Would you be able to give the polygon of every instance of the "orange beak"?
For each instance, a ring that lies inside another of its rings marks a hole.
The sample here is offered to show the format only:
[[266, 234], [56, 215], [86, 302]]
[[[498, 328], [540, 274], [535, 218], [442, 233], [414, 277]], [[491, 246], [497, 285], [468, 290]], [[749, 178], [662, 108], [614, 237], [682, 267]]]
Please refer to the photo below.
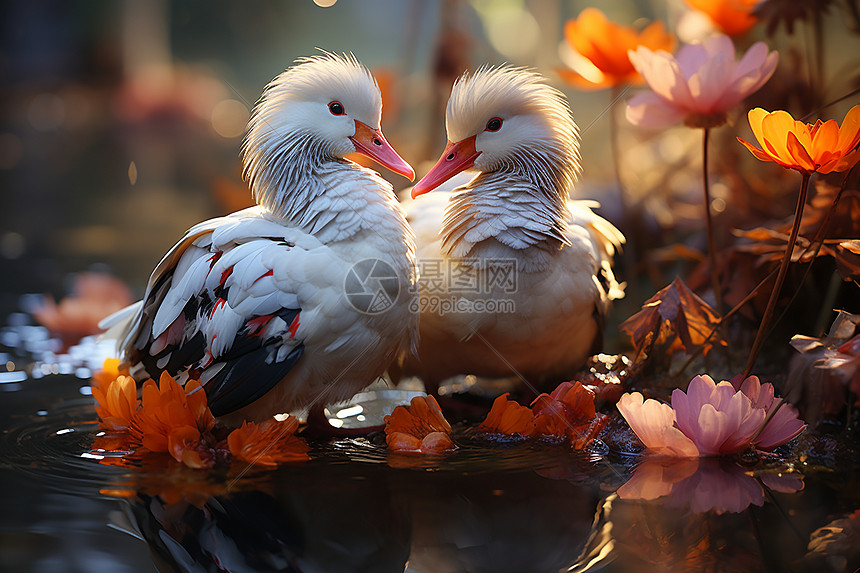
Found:
[[476, 151], [475, 142], [477, 136], [472, 136], [456, 143], [448, 142], [440, 158], [431, 170], [412, 188], [411, 195], [413, 199], [435, 189], [448, 180], [459, 173], [473, 166], [480, 152]]
[[362, 122], [355, 120], [355, 134], [349, 138], [353, 143], [357, 152], [375, 161], [394, 172], [408, 178], [410, 181], [414, 180], [415, 174], [413, 169], [389, 144], [380, 130], [372, 128]]

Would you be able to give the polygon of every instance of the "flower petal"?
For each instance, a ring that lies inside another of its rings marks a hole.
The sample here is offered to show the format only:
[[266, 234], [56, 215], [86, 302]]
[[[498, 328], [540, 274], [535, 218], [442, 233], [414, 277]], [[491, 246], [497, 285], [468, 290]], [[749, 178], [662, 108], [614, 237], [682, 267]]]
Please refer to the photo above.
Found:
[[799, 419], [797, 410], [789, 404], [783, 403], [772, 417], [756, 439], [755, 444], [759, 449], [769, 450], [785, 443], [797, 436], [807, 425]]
[[736, 139], [741, 143], [759, 160], [773, 162], [777, 159], [773, 157], [766, 152], [758, 148], [746, 141], [739, 137]]
[[839, 130], [839, 137], [836, 149], [843, 154], [853, 151], [860, 141], [860, 104], [852, 107], [847, 113]]
[[794, 159], [797, 166], [802, 170], [807, 172], [811, 172], [815, 170], [816, 166], [807, 150], [792, 130], [787, 133], [787, 149]]
[[692, 108], [693, 101], [688, 89], [687, 80], [678, 61], [669, 53], [662, 51], [654, 52], [640, 45], [635, 51], [629, 51], [628, 55], [635, 68], [643, 77], [650, 87], [656, 94], [680, 108]]
[[690, 77], [688, 81], [690, 93], [694, 103], [693, 108], [700, 113], [712, 113], [716, 111], [724, 111], [736, 102], [726, 106], [724, 99], [724, 92], [730, 85], [731, 74], [735, 66], [733, 55], [729, 55], [723, 52], [712, 54]]
[[816, 130], [812, 138], [812, 145], [811, 154], [816, 164], [819, 165], [826, 163], [832, 158], [827, 156], [837, 153], [837, 148], [840, 130], [838, 123], [834, 120], [828, 120], [820, 124]]
[[[724, 92], [724, 104], [727, 109], [735, 105], [762, 87], [772, 76], [775, 71], [779, 58], [778, 52], [774, 51], [768, 54], [766, 45], [762, 42], [758, 42], [750, 48], [735, 69], [730, 80], [730, 84]], [[764, 54], [763, 61], [759, 62], [758, 58], [762, 56]]]
[[841, 158], [829, 171], [819, 171], [822, 173], [828, 173], [831, 171], [844, 172], [854, 167], [860, 160], [860, 148], [857, 149]]
[[697, 457], [699, 453], [692, 441], [673, 425], [675, 415], [671, 407], [652, 399], [644, 400], [640, 393], [635, 392], [622, 395], [617, 404], [617, 408], [644, 445], [656, 453], [678, 457]]
[[798, 167], [795, 158], [788, 148], [788, 133], [793, 132], [796, 128], [796, 123], [793, 117], [789, 113], [782, 110], [778, 110], [766, 115], [762, 120], [762, 128], [763, 142], [770, 154], [776, 156], [782, 164]]
[[645, 127], [665, 127], [681, 122], [686, 114], [682, 111], [668, 103], [664, 99], [652, 92], [642, 92], [629, 99], [626, 110], [626, 117], [633, 124]]
[[756, 139], [760, 146], [764, 147], [764, 143], [765, 139], [763, 133], [762, 126], [764, 118], [770, 113], [762, 108], [754, 108], [748, 112], [748, 120], [752, 131]]
[[692, 436], [689, 436], [693, 441], [701, 455], [720, 455], [722, 445], [730, 432], [726, 414], [722, 412], [718, 412], [710, 403], [703, 405], [699, 413], [697, 424]]
[[517, 434], [528, 436], [535, 430], [532, 422], [533, 414], [531, 409], [516, 402], [508, 398], [509, 394], [505, 393], [496, 398], [489, 413], [478, 429], [483, 431], [508, 435]]

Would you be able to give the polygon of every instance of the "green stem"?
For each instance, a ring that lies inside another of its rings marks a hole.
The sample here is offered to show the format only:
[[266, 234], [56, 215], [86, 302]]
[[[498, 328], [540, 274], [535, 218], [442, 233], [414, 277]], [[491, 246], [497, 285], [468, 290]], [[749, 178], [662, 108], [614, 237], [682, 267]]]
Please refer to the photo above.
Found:
[[704, 205], [706, 220], [706, 227], [708, 252], [710, 267], [710, 271], [716, 304], [716, 310], [721, 316], [723, 311], [722, 298], [719, 275], [716, 258], [716, 251], [711, 210], [711, 199], [709, 189], [708, 166], [708, 156], [709, 128], [703, 128], [703, 175]]
[[806, 202], [810, 174], [804, 172], [797, 202], [794, 221], [784, 256], [781, 262], [775, 283], [750, 353], [743, 375], [744, 379], [749, 376], [762, 345], [767, 335], [767, 328], [774, 311], [792, 256], [798, 235], [804, 207]]

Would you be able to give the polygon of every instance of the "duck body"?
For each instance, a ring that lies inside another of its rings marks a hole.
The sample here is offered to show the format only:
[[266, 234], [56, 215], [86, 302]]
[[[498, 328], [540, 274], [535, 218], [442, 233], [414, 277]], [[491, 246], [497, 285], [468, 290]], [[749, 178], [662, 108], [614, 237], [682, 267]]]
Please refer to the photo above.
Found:
[[[571, 374], [602, 347], [603, 323], [611, 298], [621, 294], [611, 270], [612, 253], [624, 239], [614, 227], [593, 212], [594, 202], [570, 201], [562, 239], [528, 244], [528, 229], [516, 226], [502, 230], [488, 222], [483, 232], [474, 228], [468, 232], [474, 243], [460, 235], [455, 252], [445, 248], [447, 238], [438, 231], [443, 225], [446, 207], [450, 210], [468, 200], [469, 195], [485, 196], [485, 190], [479, 187], [436, 192], [425, 199], [405, 202], [407, 217], [417, 233], [420, 276], [420, 342], [417, 356], [405, 359], [403, 374], [421, 376], [431, 388], [443, 380], [459, 374], [472, 374], [485, 377], [521, 376], [537, 385], [543, 380], [559, 380]], [[507, 187], [510, 197], [523, 197], [522, 190], [515, 185]], [[499, 213], [484, 211], [497, 224]], [[482, 211], [481, 205], [472, 205], [470, 210]], [[474, 213], [468, 219], [476, 221], [481, 217]], [[501, 184], [491, 180], [484, 184]], [[510, 218], [521, 219], [522, 213]]]
[[[415, 275], [415, 239], [390, 184], [377, 174], [341, 157], [367, 144], [370, 156], [408, 176], [412, 171], [371, 125], [378, 124], [380, 103], [351, 127], [327, 118], [326, 102], [337, 117], [346, 109], [358, 109], [366, 91], [378, 97], [378, 89], [367, 71], [353, 59], [330, 55], [304, 60], [305, 73], [334, 73], [339, 79], [350, 73], [359, 93], [324, 93], [314, 102], [313, 90], [305, 86], [285, 102], [275, 100], [284, 78], [274, 81], [256, 109], [245, 148], [246, 175], [259, 205], [193, 226], [153, 270], [143, 299], [134, 309], [120, 342], [121, 352], [136, 378], [156, 378], [165, 370], [182, 383], [192, 378], [201, 380], [212, 413], [228, 425], [304, 408], [320, 412], [325, 405], [347, 399], [375, 380], [400, 353], [409, 348], [417, 330], [417, 315], [411, 312]], [[293, 135], [294, 124], [308, 121], [303, 116], [315, 112], [345, 131], [350, 139], [365, 138], [334, 152], [313, 141], [305, 130]], [[300, 74], [290, 79], [317, 87]], [[367, 303], [368, 296], [376, 298], [376, 307]], [[307, 99], [318, 106], [309, 112]]]

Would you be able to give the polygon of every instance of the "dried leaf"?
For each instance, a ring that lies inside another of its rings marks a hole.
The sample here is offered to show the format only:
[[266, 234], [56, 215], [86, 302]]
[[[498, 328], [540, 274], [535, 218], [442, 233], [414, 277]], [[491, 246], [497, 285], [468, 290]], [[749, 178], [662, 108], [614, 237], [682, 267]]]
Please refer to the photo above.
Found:
[[844, 279], [856, 281], [860, 280], [860, 240], [850, 240], [841, 242], [838, 246], [834, 255], [837, 265], [837, 269]]
[[[838, 204], [831, 216], [827, 226], [825, 238], [847, 238], [860, 236], [860, 190], [852, 189], [846, 189], [842, 194]], [[839, 192], [839, 187], [830, 184], [820, 178], [816, 183], [816, 193], [805, 208], [800, 230], [801, 235], [813, 237], [824, 222]], [[791, 226], [786, 224], [783, 228], [787, 233]]]
[[827, 335], [821, 339], [797, 334], [791, 339], [791, 346], [800, 353], [792, 359], [788, 378], [785, 387], [787, 400], [797, 404], [810, 424], [815, 424], [825, 417], [838, 416], [846, 404], [846, 385], [860, 403], [860, 316], [840, 310]]
[[[632, 342], [637, 353], [646, 348], [649, 334], [656, 340], [661, 335], [661, 329], [666, 329], [676, 337], [669, 350], [672, 351], [682, 348], [688, 352], [703, 344], [719, 323], [719, 316], [713, 308], [689, 289], [680, 278], [676, 278], [673, 282], [646, 301], [640, 312], [632, 316], [620, 326], [620, 330], [631, 336]], [[718, 334], [713, 335], [703, 349], [706, 354], [714, 344], [728, 345]]]

